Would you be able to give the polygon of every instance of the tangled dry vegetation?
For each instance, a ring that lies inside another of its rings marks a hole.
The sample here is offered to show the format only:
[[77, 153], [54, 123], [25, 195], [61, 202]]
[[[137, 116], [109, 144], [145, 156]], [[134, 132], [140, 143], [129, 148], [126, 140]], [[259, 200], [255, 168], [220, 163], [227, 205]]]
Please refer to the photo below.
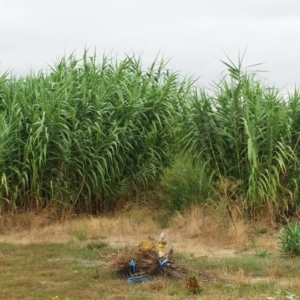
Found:
[[[113, 272], [117, 272], [122, 277], [133, 281], [136, 279], [141, 280], [148, 276], [159, 276], [162, 278], [169, 277], [173, 279], [177, 279], [192, 280], [190, 276], [192, 274], [204, 282], [208, 282], [219, 279], [217, 275], [211, 272], [205, 272], [198, 270], [192, 269], [187, 266], [182, 264], [178, 264], [175, 260], [173, 249], [171, 247], [167, 252], [166, 247], [167, 243], [156, 242], [153, 240], [142, 242], [137, 248], [130, 248], [126, 247], [116, 253], [105, 256], [105, 260], [109, 262], [105, 265]], [[133, 263], [134, 268], [131, 267]]]

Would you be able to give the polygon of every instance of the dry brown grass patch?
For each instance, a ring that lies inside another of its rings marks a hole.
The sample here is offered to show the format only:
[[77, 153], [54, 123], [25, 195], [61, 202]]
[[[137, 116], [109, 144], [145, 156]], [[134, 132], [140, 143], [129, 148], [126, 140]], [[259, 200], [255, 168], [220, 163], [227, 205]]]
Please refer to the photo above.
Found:
[[[150, 208], [134, 204], [130, 204], [117, 213], [104, 216], [89, 216], [75, 217], [70, 214], [69, 218], [62, 219], [53, 211], [49, 209], [39, 213], [29, 213], [1, 216], [0, 221], [1, 229], [0, 242], [19, 243], [46, 243], [66, 242], [72, 240], [86, 241], [91, 240], [95, 241], [101, 240], [113, 247], [122, 248], [126, 246], [136, 246], [139, 242], [158, 236], [162, 230], [154, 220], [157, 213]], [[234, 221], [229, 221], [228, 214], [223, 215], [212, 208], [202, 208], [198, 206], [194, 206], [171, 218], [169, 228], [163, 230], [168, 238], [168, 249], [172, 247], [178, 252], [203, 256], [225, 256], [232, 255], [237, 251], [255, 251], [255, 248], [278, 250], [278, 244], [272, 230], [268, 228], [268, 234], [255, 234], [255, 227], [265, 228], [266, 224], [250, 224], [236, 217]]]
[[187, 238], [192, 238], [200, 237], [204, 239], [209, 239], [214, 238], [218, 239], [224, 236], [225, 230], [220, 227], [220, 222], [212, 215], [208, 215], [205, 210], [197, 206], [193, 206], [182, 213], [178, 213], [171, 221], [171, 226], [170, 226], [173, 230], [177, 232], [181, 232]]
[[158, 278], [154, 280], [149, 283], [142, 283], [146, 286], [145, 287], [151, 290], [153, 290], [158, 291], [163, 289], [167, 286], [166, 281], [162, 278]]

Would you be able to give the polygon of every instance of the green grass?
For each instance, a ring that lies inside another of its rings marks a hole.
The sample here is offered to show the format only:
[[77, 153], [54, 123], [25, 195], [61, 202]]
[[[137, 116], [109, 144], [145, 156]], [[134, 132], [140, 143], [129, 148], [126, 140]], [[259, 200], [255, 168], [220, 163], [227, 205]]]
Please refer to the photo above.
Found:
[[[117, 250], [111, 249], [108, 245], [98, 244], [94, 240], [93, 245], [74, 242], [63, 244], [47, 244], [25, 245], [0, 244], [0, 254], [1, 258], [0, 271], [0, 299], [101, 299], [123, 299], [123, 297], [130, 299], [197, 299], [187, 290], [185, 281], [165, 280], [163, 287], [159, 290], [152, 289], [146, 284], [129, 284], [123, 279], [118, 278], [114, 273], [104, 267], [105, 262], [101, 253], [111, 253]], [[192, 270], [198, 270], [202, 272], [218, 274], [219, 279], [209, 283], [199, 280], [199, 285], [202, 289], [201, 299], [264, 299], [268, 296], [278, 299], [288, 299], [286, 295], [295, 294], [294, 299], [299, 299], [300, 261], [287, 259], [276, 254], [262, 258], [251, 255], [236, 255], [232, 257], [214, 258], [197, 258], [176, 254], [177, 263], [187, 264]]]

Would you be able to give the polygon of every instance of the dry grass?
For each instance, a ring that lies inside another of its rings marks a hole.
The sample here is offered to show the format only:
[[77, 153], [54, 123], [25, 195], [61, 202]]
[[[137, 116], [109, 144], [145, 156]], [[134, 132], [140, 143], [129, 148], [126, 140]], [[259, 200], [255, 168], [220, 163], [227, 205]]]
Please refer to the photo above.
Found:
[[158, 278], [154, 280], [148, 284], [146, 284], [146, 286], [149, 290], [153, 290], [158, 291], [164, 289], [166, 286], [167, 285], [165, 280], [162, 278]]
[[[0, 242], [29, 244], [27, 243], [63, 243], [74, 240], [86, 241], [93, 240], [100, 240], [108, 242], [113, 247], [136, 246], [139, 242], [149, 238], [156, 238], [162, 230], [154, 220], [155, 213], [146, 207], [134, 206], [119, 213], [109, 216], [93, 217], [89, 216], [77, 218], [69, 217], [60, 218], [50, 209], [46, 210], [39, 214], [27, 213], [17, 215], [1, 216], [0, 221], [1, 229]], [[220, 220], [217, 215], [207, 211], [195, 205], [181, 214], [179, 213], [170, 220], [170, 226], [164, 230], [168, 240], [168, 246], [183, 254], [192, 254], [196, 256], [225, 256], [232, 255], [237, 251], [241, 252], [263, 249], [274, 251], [278, 249], [278, 245], [274, 235], [277, 231], [265, 224], [251, 224], [238, 219], [233, 222], [228, 222], [226, 226], [223, 225], [224, 220]], [[258, 228], [266, 228], [267, 233], [260, 234]]]

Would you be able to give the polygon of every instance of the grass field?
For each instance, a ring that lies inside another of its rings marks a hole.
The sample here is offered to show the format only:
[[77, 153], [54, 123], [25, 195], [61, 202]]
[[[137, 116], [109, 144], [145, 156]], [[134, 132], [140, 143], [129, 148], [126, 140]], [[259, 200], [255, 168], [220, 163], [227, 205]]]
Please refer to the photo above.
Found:
[[168, 228], [164, 229], [169, 243], [173, 248], [177, 262], [188, 266], [191, 271], [191, 276], [198, 270], [206, 276], [198, 278], [203, 293], [195, 295], [188, 292], [185, 280], [162, 279], [157, 277], [151, 278], [151, 282], [139, 284], [128, 283], [105, 266], [107, 254], [113, 253], [126, 245], [135, 246], [152, 236], [157, 237], [162, 229], [152, 220], [153, 215], [150, 211], [132, 210], [112, 217], [72, 219], [46, 225], [45, 216], [23, 215], [23, 230], [17, 222], [13, 228], [14, 219], [10, 218], [12, 230], [7, 228], [3, 219], [2, 233], [0, 237], [0, 299], [149, 299], [300, 299], [299, 285], [300, 281], [300, 261], [282, 257], [279, 251], [277, 236], [278, 229], [264, 224], [247, 224], [240, 221], [232, 227], [228, 227], [222, 231], [221, 227], [211, 227], [214, 218], [196, 208], [172, 219]]
[[[187, 282], [164, 279], [160, 285], [155, 282], [160, 279], [154, 278], [151, 283], [135, 284], [130, 284], [119, 278], [115, 274], [104, 268], [104, 262], [100, 257], [100, 253], [104, 251], [116, 251], [99, 242], [91, 244], [70, 242], [71, 243], [16, 245], [0, 243], [0, 253], [2, 262], [0, 268], [1, 273], [0, 292], [1, 299], [188, 299], [198, 299], [199, 296], [190, 295], [185, 286]], [[199, 280], [200, 285], [203, 289], [200, 299], [273, 299], [299, 299], [300, 267], [300, 262], [283, 259], [274, 252], [266, 257], [261, 257], [254, 255], [245, 255], [241, 253], [231, 257], [201, 258], [179, 255], [178, 260], [187, 264], [192, 268], [217, 273], [220, 279], [209, 283]]]

